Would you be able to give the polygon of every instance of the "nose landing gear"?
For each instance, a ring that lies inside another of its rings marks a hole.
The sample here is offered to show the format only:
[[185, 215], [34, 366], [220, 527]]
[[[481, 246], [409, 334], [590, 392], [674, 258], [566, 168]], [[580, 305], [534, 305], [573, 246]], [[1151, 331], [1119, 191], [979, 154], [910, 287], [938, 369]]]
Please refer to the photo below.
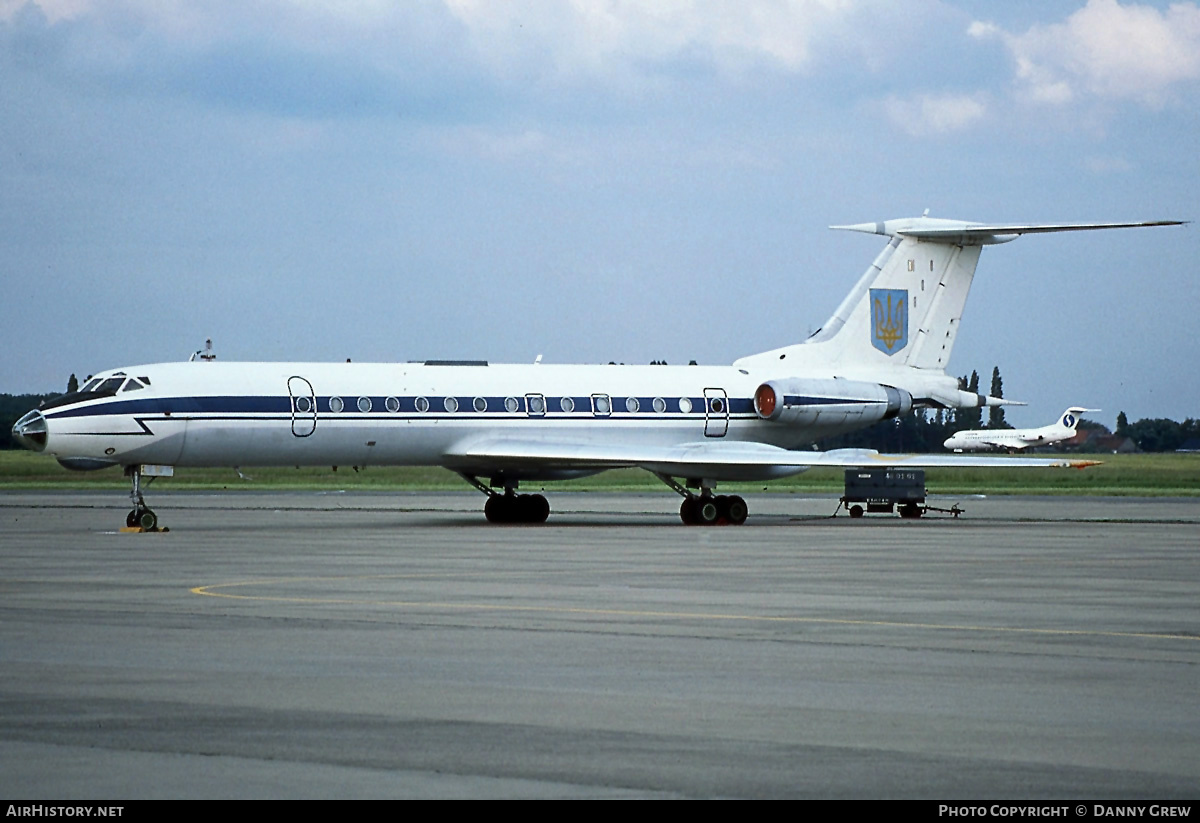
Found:
[[126, 522], [126, 527], [132, 529], [144, 532], [148, 532], [157, 531], [157, 515], [143, 504], [142, 506], [136, 507], [127, 515]]
[[141, 479], [143, 475], [148, 476], [147, 486], [156, 476], [173, 476], [173, 466], [130, 465], [125, 467], [125, 474], [132, 479], [130, 497], [133, 507], [126, 517], [126, 525], [124, 530], [138, 532], [160, 532], [157, 514], [146, 505], [141, 490]]

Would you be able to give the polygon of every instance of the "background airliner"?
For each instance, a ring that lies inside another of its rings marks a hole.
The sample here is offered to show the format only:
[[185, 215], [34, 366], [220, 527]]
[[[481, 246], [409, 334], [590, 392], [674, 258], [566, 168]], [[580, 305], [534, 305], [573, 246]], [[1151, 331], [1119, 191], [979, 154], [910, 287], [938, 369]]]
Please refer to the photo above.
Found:
[[1066, 440], [1075, 436], [1081, 413], [1100, 411], [1081, 407], [1070, 407], [1053, 423], [1043, 427], [1026, 429], [1000, 429], [959, 431], [944, 442], [944, 447], [957, 452], [987, 450], [1022, 450], [1029, 447], [1045, 445]]
[[495, 365], [472, 361], [378, 364], [186, 362], [128, 367], [99, 374], [80, 389], [28, 413], [13, 426], [15, 440], [76, 470], [122, 465], [132, 482], [128, 525], [154, 529], [158, 518], [144, 503], [140, 479], [191, 466], [320, 465], [435, 465], [450, 468], [487, 496], [485, 512], [491, 522], [544, 522], [550, 509], [543, 495], [517, 494], [520, 481], [578, 477], [621, 466], [649, 470], [683, 497], [680, 517], [686, 524], [743, 523], [748, 509], [740, 497], [713, 494], [718, 482], [783, 477], [813, 466], [1047, 466], [1072, 464], [1049, 459], [931, 455], [881, 455], [871, 450], [801, 451], [816, 440], [907, 413], [914, 407], [963, 408], [1002, 404], [1007, 401], [963, 391], [946, 371], [981, 249], [1029, 233], [1171, 225], [1178, 222], [1086, 224], [985, 224], [921, 217], [834, 227], [885, 236], [888, 243], [824, 325], [806, 341], [736, 360], [731, 366]]

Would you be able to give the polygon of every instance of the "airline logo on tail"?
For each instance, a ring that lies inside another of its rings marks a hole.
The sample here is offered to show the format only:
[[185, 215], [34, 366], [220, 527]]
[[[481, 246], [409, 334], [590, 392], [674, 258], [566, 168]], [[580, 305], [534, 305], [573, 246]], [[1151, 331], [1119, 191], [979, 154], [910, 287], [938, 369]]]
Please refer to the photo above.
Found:
[[908, 318], [907, 305], [908, 291], [900, 289], [870, 289], [871, 309], [872, 345], [889, 356], [905, 348], [907, 344]]

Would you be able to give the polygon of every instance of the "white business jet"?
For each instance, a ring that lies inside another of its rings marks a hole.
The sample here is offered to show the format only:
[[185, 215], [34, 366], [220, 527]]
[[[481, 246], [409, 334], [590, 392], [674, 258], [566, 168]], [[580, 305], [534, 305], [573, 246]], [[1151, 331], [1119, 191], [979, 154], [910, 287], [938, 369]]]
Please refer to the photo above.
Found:
[[736, 360], [731, 366], [491, 365], [481, 361], [365, 364], [179, 362], [130, 367], [100, 373], [76, 392], [50, 401], [18, 420], [12, 434], [24, 447], [53, 455], [67, 468], [87, 470], [120, 464], [133, 483], [127, 526], [154, 529], [158, 520], [142, 499], [141, 478], [171, 475], [177, 466], [423, 465], [450, 468], [487, 496], [485, 512], [489, 522], [543, 522], [550, 507], [543, 495], [517, 494], [519, 482], [575, 478], [618, 467], [642, 467], [682, 496], [680, 516], [686, 524], [743, 523], [747, 504], [739, 497], [713, 494], [718, 482], [778, 478], [816, 467], [1078, 465], [1050, 459], [938, 455], [883, 455], [871, 450], [799, 451], [820, 438], [861, 428], [920, 407], [969, 408], [1010, 402], [963, 391], [946, 370], [981, 249], [1029, 233], [1171, 225], [1178, 222], [1089, 224], [993, 225], [921, 217], [834, 227], [888, 237], [887, 245], [825, 324], [808, 341]]
[[944, 447], [956, 452], [973, 451], [1000, 450], [1016, 451], [1031, 447], [1048, 445], [1074, 437], [1081, 413], [1100, 411], [1081, 407], [1070, 407], [1053, 423], [1042, 427], [1026, 429], [999, 429], [959, 431], [944, 442]]

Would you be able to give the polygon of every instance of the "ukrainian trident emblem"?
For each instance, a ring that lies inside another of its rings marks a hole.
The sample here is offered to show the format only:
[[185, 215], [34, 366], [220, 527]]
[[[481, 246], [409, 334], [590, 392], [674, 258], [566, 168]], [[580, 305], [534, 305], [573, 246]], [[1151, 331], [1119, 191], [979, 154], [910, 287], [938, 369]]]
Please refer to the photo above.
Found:
[[872, 335], [871, 340], [873, 346], [886, 354], [891, 355], [903, 349], [907, 344], [907, 291], [898, 289], [870, 289]]

